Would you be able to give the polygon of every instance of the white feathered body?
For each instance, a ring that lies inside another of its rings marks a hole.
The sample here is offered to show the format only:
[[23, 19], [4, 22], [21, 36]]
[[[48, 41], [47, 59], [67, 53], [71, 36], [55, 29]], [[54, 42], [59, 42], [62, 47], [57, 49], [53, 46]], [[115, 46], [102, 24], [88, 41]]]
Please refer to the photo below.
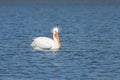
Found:
[[46, 51], [50, 50], [54, 51], [59, 50], [61, 46], [59, 37], [58, 32], [58, 28], [56, 27], [55, 26], [52, 30], [53, 35], [53, 39], [51, 39], [47, 37], [38, 37], [34, 39], [31, 45], [32, 46], [34, 50], [40, 50], [38, 51], [43, 50], [48, 50]]
[[58, 46], [56, 41], [47, 37], [38, 37], [36, 38], [35, 38], [31, 45], [32, 46], [34, 50], [58, 50], [59, 48], [59, 46]]

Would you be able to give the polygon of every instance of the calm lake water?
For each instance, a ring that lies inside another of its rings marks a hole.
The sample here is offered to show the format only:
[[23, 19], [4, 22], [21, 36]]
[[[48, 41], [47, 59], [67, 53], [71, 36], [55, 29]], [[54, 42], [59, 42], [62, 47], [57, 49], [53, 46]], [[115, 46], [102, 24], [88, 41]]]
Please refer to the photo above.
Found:
[[[67, 5], [63, 4], [10, 4], [0, 4], [0, 80], [120, 80], [120, 6], [118, 5], [75, 5], [71, 4]], [[30, 45], [33, 39], [34, 38], [40, 36], [46, 36], [52, 38], [51, 28], [57, 25], [60, 29], [60, 34], [59, 32], [62, 47], [60, 51], [56, 52], [37, 52], [32, 49]]]

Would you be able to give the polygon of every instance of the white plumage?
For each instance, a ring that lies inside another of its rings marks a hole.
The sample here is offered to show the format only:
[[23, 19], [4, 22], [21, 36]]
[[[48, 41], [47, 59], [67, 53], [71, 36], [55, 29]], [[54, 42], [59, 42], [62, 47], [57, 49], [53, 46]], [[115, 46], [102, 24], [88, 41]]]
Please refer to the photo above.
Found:
[[60, 46], [61, 48], [60, 41], [58, 34], [58, 28], [56, 27], [52, 29], [53, 35], [53, 39], [51, 39], [47, 37], [36, 37], [33, 41], [31, 45], [32, 46], [34, 50], [59, 50]]

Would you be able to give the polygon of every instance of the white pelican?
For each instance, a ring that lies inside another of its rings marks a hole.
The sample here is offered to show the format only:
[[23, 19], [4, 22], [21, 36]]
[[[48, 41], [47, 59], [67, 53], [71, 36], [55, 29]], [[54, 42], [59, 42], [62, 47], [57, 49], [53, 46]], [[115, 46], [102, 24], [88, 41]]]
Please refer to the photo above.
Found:
[[59, 50], [61, 46], [59, 37], [58, 32], [58, 28], [56, 27], [55, 26], [52, 30], [53, 35], [53, 39], [51, 39], [47, 37], [36, 37], [32, 43], [31, 46], [32, 46], [34, 50], [40, 51], [43, 50], [41, 51], [46, 50], [44, 51], [48, 50], [53, 51]]

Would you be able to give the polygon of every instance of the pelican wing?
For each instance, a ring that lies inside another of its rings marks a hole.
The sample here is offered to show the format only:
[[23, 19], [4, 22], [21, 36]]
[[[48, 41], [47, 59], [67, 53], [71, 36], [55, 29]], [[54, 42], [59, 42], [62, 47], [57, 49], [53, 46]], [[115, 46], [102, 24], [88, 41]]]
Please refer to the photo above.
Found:
[[42, 49], [47, 50], [48, 50], [52, 48], [53, 45], [51, 45], [55, 42], [51, 39], [46, 37], [38, 37], [36, 38], [35, 38], [31, 45], [34, 49], [39, 50], [44, 50]]

